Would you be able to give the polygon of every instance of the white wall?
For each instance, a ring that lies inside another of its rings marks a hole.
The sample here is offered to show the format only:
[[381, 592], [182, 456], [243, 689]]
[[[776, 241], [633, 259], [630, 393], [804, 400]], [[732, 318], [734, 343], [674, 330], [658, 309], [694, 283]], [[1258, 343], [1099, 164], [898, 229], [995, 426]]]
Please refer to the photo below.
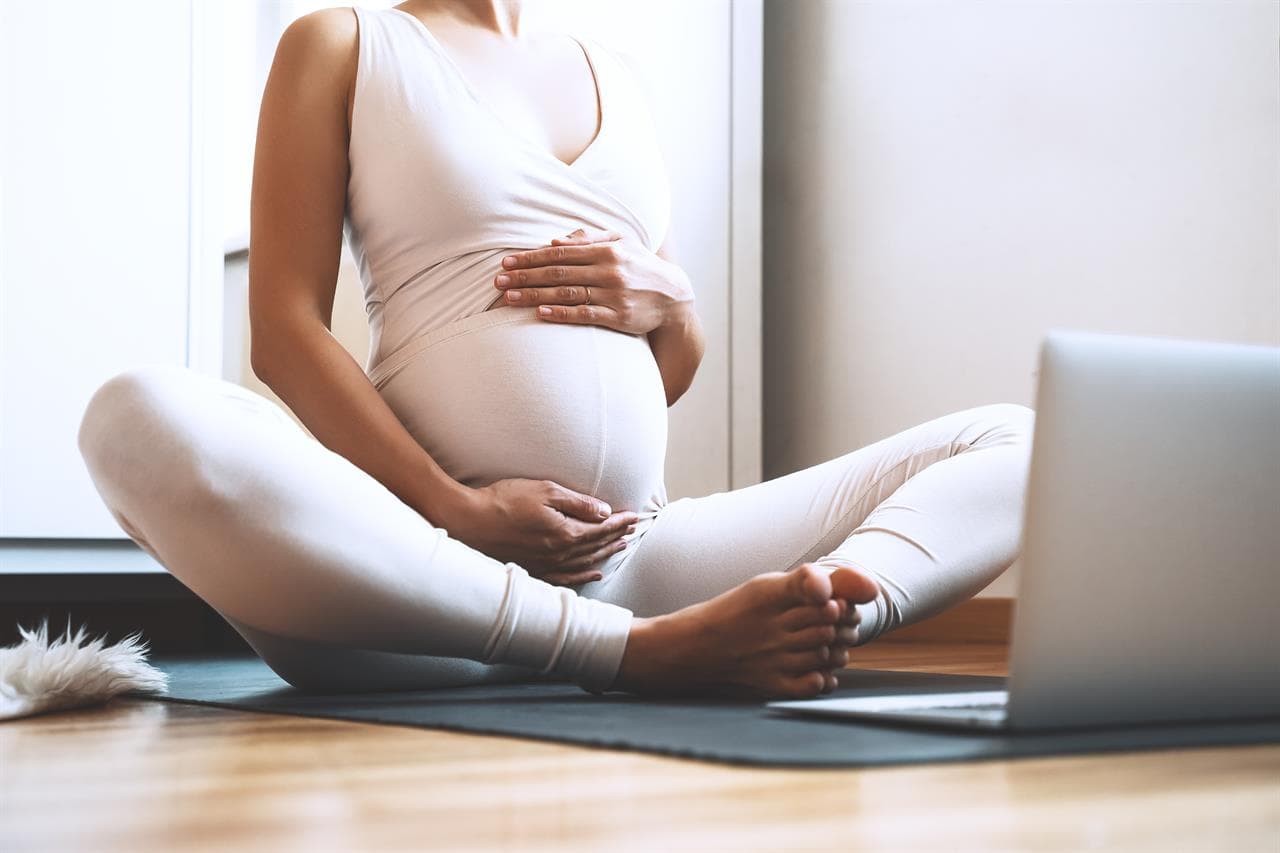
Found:
[[[208, 7], [193, 0], [129, 0], [117, 3], [0, 3], [0, 572], [35, 570], [28, 547], [40, 540], [121, 540], [124, 536], [91, 481], [77, 445], [78, 427], [92, 393], [113, 374], [142, 363], [167, 363], [215, 373], [221, 353], [217, 306], [221, 281], [221, 244], [209, 213], [210, 189], [217, 186], [217, 146], [203, 136], [212, 98], [208, 56], [217, 50], [217, 31], [206, 27]], [[81, 559], [82, 570], [93, 570], [94, 561]]]
[[[1280, 2], [844, 2], [766, 3], [764, 253], [765, 325], [765, 476], [772, 477], [821, 461], [948, 411], [998, 400], [1033, 404], [1036, 353], [1044, 331], [1055, 327], [1280, 344]], [[1016, 566], [986, 592], [1005, 596], [1016, 592]]]

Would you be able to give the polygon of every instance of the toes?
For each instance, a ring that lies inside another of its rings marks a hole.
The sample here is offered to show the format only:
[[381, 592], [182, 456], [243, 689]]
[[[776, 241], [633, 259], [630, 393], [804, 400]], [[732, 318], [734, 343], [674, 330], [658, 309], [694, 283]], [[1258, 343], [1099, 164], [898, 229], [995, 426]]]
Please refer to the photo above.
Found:
[[859, 631], [857, 626], [845, 625], [818, 624], [785, 634], [775, 648], [785, 651], [802, 651], [821, 646], [854, 646], [858, 644]]
[[815, 625], [830, 624], [835, 624], [839, 622], [839, 608], [837, 599], [829, 599], [826, 603], [820, 606], [800, 606], [789, 609], [781, 618], [780, 626], [786, 631], [795, 631]]
[[862, 572], [846, 566], [841, 566], [831, 572], [828, 580], [834, 595], [838, 597], [861, 603], [869, 602], [875, 599], [879, 593], [879, 586], [876, 581]]
[[841, 621], [844, 600], [832, 598], [827, 600], [821, 607], [822, 618], [821, 621], [825, 623], [835, 623]]
[[792, 604], [805, 604], [821, 605], [832, 598], [833, 587], [828, 572], [809, 563], [804, 563], [790, 571], [788, 579], [789, 590], [793, 598]]
[[820, 624], [801, 629], [784, 635], [780, 644], [780, 648], [785, 651], [803, 651], [820, 646], [828, 647], [837, 643], [840, 629], [830, 624]]
[[800, 674], [811, 671], [829, 669], [834, 666], [831, 662], [832, 652], [831, 648], [827, 646], [820, 646], [813, 648], [784, 654], [778, 660], [778, 666], [781, 671], [790, 674]]
[[810, 698], [818, 695], [825, 689], [827, 677], [823, 671], [811, 671], [803, 674], [783, 678], [778, 685], [778, 694], [791, 698]]
[[839, 608], [839, 615], [836, 621], [838, 624], [856, 626], [860, 624], [862, 618], [861, 611], [856, 607], [854, 603], [842, 598], [837, 598], [832, 600], [838, 602]]

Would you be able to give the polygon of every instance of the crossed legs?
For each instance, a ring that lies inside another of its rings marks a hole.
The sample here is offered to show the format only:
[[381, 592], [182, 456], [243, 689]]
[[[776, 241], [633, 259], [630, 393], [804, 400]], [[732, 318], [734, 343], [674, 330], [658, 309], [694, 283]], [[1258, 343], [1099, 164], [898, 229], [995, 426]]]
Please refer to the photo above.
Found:
[[[81, 426], [80, 447], [95, 483], [121, 527], [173, 574], [223, 615], [283, 678], [303, 688], [340, 690], [399, 689], [544, 677], [573, 680], [595, 690], [615, 684], [634, 615], [656, 616], [717, 599], [720, 613], [733, 606], [801, 634], [832, 588], [805, 576], [785, 582], [772, 576], [810, 562], [827, 574], [849, 566], [876, 580], [874, 594], [860, 595], [858, 643], [972, 596], [1016, 557], [1032, 416], [1026, 408], [1000, 404], [948, 415], [816, 466], [747, 488], [669, 503], [605, 580], [574, 591], [551, 586], [448, 537], [353, 464], [309, 437], [272, 402], [242, 388], [180, 368], [153, 367], [130, 370], [107, 382], [92, 398]], [[756, 577], [747, 592], [724, 594]]]

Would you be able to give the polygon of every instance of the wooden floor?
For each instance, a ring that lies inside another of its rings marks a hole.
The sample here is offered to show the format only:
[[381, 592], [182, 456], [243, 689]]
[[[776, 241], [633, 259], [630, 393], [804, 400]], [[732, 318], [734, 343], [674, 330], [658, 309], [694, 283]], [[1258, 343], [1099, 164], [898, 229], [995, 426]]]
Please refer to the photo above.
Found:
[[[0, 724], [0, 850], [359, 849], [485, 848], [658, 850], [671, 848], [842, 849], [1280, 850], [1280, 746], [1219, 748], [840, 771], [751, 769], [497, 737], [250, 713], [138, 700], [117, 700], [105, 707]], [[856, 650], [856, 666], [1003, 675], [1005, 646], [883, 643]]]

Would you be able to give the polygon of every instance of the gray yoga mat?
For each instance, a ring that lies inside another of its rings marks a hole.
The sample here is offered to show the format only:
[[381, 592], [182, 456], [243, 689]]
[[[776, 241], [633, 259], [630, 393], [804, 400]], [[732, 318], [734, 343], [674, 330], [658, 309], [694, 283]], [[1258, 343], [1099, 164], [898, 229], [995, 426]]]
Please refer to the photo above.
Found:
[[[764, 708], [763, 703], [725, 700], [661, 700], [618, 694], [592, 695], [571, 684], [545, 682], [414, 691], [317, 694], [294, 690], [256, 657], [155, 658], [152, 662], [171, 676], [169, 694], [161, 699], [253, 711], [533, 738], [614, 749], [632, 750], [736, 764], [805, 767], [846, 767], [1009, 758], [1061, 754], [1280, 742], [1280, 719], [1220, 724], [1165, 725], [1027, 734], [1008, 734], [916, 728], [792, 717]], [[891, 693], [1002, 689], [1003, 678], [868, 670], [842, 671], [836, 696], [879, 695]]]

